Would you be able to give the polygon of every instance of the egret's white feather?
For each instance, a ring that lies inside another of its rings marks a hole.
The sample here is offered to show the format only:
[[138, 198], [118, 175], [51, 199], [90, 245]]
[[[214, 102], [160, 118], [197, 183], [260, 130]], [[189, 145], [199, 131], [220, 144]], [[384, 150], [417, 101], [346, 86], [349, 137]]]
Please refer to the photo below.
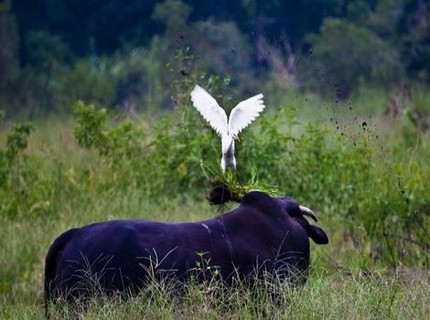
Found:
[[261, 93], [257, 95], [243, 101], [238, 104], [231, 112], [229, 118], [229, 135], [236, 136], [253, 121], [258, 117], [259, 113], [263, 111], [265, 107], [263, 99], [263, 95]]
[[194, 106], [207, 121], [216, 132], [221, 136], [222, 144], [222, 151], [221, 168], [224, 173], [227, 167], [236, 167], [236, 161], [234, 155], [234, 138], [236, 138], [238, 134], [254, 120], [265, 107], [262, 94], [261, 93], [239, 103], [231, 112], [229, 119], [224, 111], [213, 97], [197, 84], [191, 93], [191, 99]]
[[215, 99], [205, 90], [199, 86], [197, 84], [191, 93], [191, 99], [194, 106], [207, 121], [216, 132], [221, 136], [228, 134], [228, 125], [227, 116], [225, 112], [219, 105]]

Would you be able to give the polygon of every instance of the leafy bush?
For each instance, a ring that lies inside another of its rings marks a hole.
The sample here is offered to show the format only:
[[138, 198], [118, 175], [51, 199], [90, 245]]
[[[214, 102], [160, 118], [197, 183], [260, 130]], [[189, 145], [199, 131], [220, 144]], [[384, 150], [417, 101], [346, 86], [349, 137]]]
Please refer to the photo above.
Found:
[[30, 123], [25, 123], [21, 124], [15, 124], [12, 128], [7, 138], [7, 145], [5, 150], [0, 150], [0, 195], [3, 200], [0, 207], [1, 213], [11, 216], [17, 215], [18, 207], [26, 203], [28, 190], [27, 183], [27, 178], [31, 179], [34, 172], [28, 169], [27, 160], [23, 152], [27, 147], [27, 139], [29, 135], [34, 129], [33, 125]]
[[[176, 115], [164, 114], [146, 131], [129, 120], [125, 120], [108, 130], [108, 118], [106, 109], [97, 110], [94, 106], [78, 102], [76, 108], [77, 125], [75, 129], [75, 136], [79, 144], [83, 147], [96, 150], [100, 156], [100, 170], [106, 188], [138, 187], [149, 196], [157, 196], [175, 191], [187, 193], [197, 186], [205, 183], [204, 176], [200, 166], [200, 160], [204, 158], [215, 159], [214, 149], [205, 139], [209, 134], [205, 137], [199, 130], [203, 129], [203, 124], [196, 114], [190, 116], [191, 109], [179, 111], [182, 122], [177, 122]], [[198, 123], [202, 125], [193, 125]]]

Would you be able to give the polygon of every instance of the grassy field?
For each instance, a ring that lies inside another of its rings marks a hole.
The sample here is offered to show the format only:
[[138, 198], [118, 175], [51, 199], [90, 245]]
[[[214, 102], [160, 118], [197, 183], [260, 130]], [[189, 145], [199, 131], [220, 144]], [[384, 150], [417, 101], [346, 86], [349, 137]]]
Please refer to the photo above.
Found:
[[[328, 246], [311, 245], [312, 267], [310, 279], [303, 289], [297, 290], [271, 279], [251, 288], [241, 285], [225, 291], [221, 283], [189, 284], [183, 297], [171, 296], [168, 283], [154, 283], [140, 295], [126, 301], [100, 299], [92, 301], [90, 308], [81, 311], [80, 316], [86, 319], [157, 319], [314, 318], [335, 319], [354, 318], [427, 319], [430, 311], [429, 235], [430, 219], [430, 166], [429, 133], [421, 131], [405, 116], [393, 118], [382, 115], [381, 106], [369, 107], [373, 100], [360, 99], [343, 105], [298, 96], [269, 110], [243, 134], [237, 148], [238, 170], [248, 186], [270, 189], [280, 194], [288, 194], [318, 213], [320, 224], [331, 238]], [[218, 214], [217, 208], [210, 206], [204, 197], [209, 190], [208, 177], [219, 174], [219, 140], [188, 104], [184, 105], [174, 113], [134, 115], [131, 121], [78, 102], [74, 118], [49, 117], [36, 120], [29, 131], [4, 122], [0, 134], [0, 242], [0, 293], [1, 319], [43, 319], [43, 277], [44, 259], [50, 244], [62, 232], [69, 228], [97, 221], [122, 218], [134, 218], [179, 221], [199, 220]], [[54, 315], [58, 318], [76, 316], [65, 307]]]

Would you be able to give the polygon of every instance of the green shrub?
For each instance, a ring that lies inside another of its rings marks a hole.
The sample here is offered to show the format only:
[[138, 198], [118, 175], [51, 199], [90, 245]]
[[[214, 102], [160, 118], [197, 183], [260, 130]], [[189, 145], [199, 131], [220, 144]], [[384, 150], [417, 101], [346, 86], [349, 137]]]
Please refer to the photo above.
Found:
[[23, 152], [27, 147], [28, 142], [27, 139], [29, 135], [34, 129], [33, 125], [27, 122], [27, 123], [13, 125], [7, 137], [7, 144], [5, 150], [0, 150], [0, 195], [3, 200], [0, 207], [2, 215], [16, 216], [19, 206], [20, 206], [27, 201], [28, 191], [28, 187], [27, 182], [33, 178], [33, 174], [32, 170], [29, 170], [28, 163], [29, 161]]

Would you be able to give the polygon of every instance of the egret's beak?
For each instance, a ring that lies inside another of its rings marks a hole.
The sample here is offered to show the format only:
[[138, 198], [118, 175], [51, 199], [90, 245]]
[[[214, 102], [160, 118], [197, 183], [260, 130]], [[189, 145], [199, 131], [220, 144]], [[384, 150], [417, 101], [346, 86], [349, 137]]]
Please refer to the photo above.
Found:
[[233, 139], [234, 139], [240, 142], [240, 138], [239, 138], [238, 134], [233, 134]]

